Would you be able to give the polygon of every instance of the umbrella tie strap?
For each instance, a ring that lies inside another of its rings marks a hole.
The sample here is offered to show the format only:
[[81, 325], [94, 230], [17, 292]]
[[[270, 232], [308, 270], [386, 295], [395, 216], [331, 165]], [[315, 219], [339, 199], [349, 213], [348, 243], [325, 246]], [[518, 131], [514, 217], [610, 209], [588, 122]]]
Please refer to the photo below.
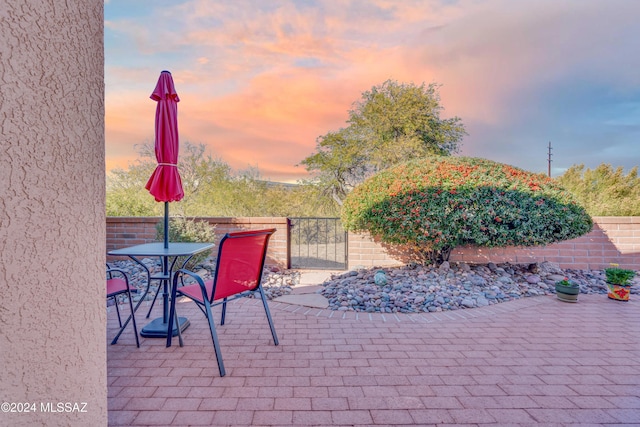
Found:
[[158, 163], [158, 166], [172, 166], [176, 167], [178, 166], [177, 164], [165, 163]]

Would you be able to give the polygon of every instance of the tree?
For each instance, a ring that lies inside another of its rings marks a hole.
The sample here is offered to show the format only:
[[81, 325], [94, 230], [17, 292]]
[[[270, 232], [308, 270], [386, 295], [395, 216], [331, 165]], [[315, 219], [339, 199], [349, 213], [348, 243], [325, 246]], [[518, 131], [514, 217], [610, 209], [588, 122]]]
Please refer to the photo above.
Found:
[[[314, 216], [337, 215], [335, 207], [331, 200], [321, 194], [317, 186], [307, 182], [300, 185], [287, 185], [269, 182], [261, 179], [258, 169], [250, 167], [243, 171], [235, 171], [224, 161], [205, 154], [205, 145], [186, 143], [182, 144], [179, 165], [185, 196], [182, 200], [171, 204], [172, 216], [192, 217], [203, 216]], [[139, 160], [126, 170], [116, 169], [107, 176], [107, 216], [162, 216], [163, 203], [157, 203], [144, 187], [157, 164], [152, 143], [138, 146]]]
[[[107, 183], [106, 204], [108, 216], [158, 216], [162, 214], [163, 204], [156, 202], [154, 198], [145, 188], [147, 182], [157, 164], [153, 143], [147, 143], [136, 146], [140, 157], [135, 164], [129, 166], [127, 170], [121, 169], [114, 169], [107, 177]], [[205, 146], [201, 144], [193, 144], [186, 142], [181, 147], [179, 166], [185, 196], [181, 202], [171, 204], [173, 213], [185, 216], [190, 215], [195, 208], [198, 194], [217, 183], [227, 180], [231, 172], [230, 166], [223, 162], [204, 155]]]
[[106, 210], [107, 216], [160, 216], [162, 211], [162, 207], [160, 203], [155, 202], [154, 197], [144, 188], [156, 165], [152, 144], [146, 144], [151, 147], [151, 151], [154, 161], [147, 160], [148, 153], [145, 154], [145, 145], [137, 147], [142, 159], [134, 164], [130, 165], [127, 170], [121, 169], [114, 169], [107, 175], [106, 186]]
[[561, 176], [557, 180], [562, 186], [569, 190], [591, 215], [596, 216], [640, 216], [640, 180], [637, 167], [632, 168], [628, 174], [624, 175], [623, 168], [619, 167], [614, 170], [610, 164], [602, 164], [593, 170], [586, 168], [582, 164], [572, 166]]
[[440, 104], [439, 85], [432, 83], [427, 86], [423, 84], [419, 86], [389, 80], [363, 93], [361, 99], [355, 102], [348, 118], [346, 127], [319, 137], [316, 142], [317, 152], [304, 159], [301, 163], [311, 172], [316, 174], [316, 183], [339, 204], [354, 187], [368, 177], [392, 165], [418, 157], [430, 155], [448, 155], [458, 151], [460, 142], [466, 133], [460, 118], [456, 117], [444, 119], [439, 116], [443, 108]]
[[593, 223], [590, 217], [571, 195], [553, 180], [541, 174], [533, 174], [511, 166], [477, 158], [432, 156], [394, 166], [368, 179], [349, 194], [343, 206], [342, 219], [345, 229], [352, 231], [367, 231], [387, 243], [408, 245], [424, 263], [436, 263], [447, 260], [452, 248], [463, 245], [490, 247], [543, 245], [577, 237], [591, 231]]

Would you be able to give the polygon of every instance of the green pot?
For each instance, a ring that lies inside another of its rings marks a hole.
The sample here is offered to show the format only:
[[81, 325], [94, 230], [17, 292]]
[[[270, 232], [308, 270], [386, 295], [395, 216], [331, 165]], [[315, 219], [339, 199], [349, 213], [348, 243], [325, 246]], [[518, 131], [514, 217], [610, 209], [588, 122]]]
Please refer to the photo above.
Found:
[[555, 287], [557, 298], [562, 301], [576, 303], [580, 290], [578, 286], [568, 286], [557, 284], [556, 283]]

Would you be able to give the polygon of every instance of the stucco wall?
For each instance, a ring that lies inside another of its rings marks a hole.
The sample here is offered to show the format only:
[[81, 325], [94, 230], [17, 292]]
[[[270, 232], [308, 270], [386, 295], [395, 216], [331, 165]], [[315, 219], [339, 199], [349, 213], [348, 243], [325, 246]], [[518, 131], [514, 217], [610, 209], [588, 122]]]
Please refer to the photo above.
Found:
[[[105, 248], [104, 103], [103, 0], [50, 0], [28, 1], [0, 1], [0, 227], [0, 402], [33, 403], [30, 413], [0, 412], [0, 426], [98, 426], [107, 424], [106, 389], [106, 321], [104, 275]], [[63, 403], [62, 412], [53, 413], [47, 409], [58, 409], [57, 402]], [[11, 409], [25, 409], [17, 405]]]

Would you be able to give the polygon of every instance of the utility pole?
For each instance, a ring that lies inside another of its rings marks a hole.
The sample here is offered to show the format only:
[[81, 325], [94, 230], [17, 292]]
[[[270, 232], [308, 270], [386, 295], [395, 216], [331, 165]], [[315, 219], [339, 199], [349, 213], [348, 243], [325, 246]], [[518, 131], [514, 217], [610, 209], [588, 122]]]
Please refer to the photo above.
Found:
[[552, 155], [551, 151], [552, 151], [551, 143], [549, 140], [548, 149], [548, 177], [551, 177], [551, 164], [552, 160], [551, 159]]

